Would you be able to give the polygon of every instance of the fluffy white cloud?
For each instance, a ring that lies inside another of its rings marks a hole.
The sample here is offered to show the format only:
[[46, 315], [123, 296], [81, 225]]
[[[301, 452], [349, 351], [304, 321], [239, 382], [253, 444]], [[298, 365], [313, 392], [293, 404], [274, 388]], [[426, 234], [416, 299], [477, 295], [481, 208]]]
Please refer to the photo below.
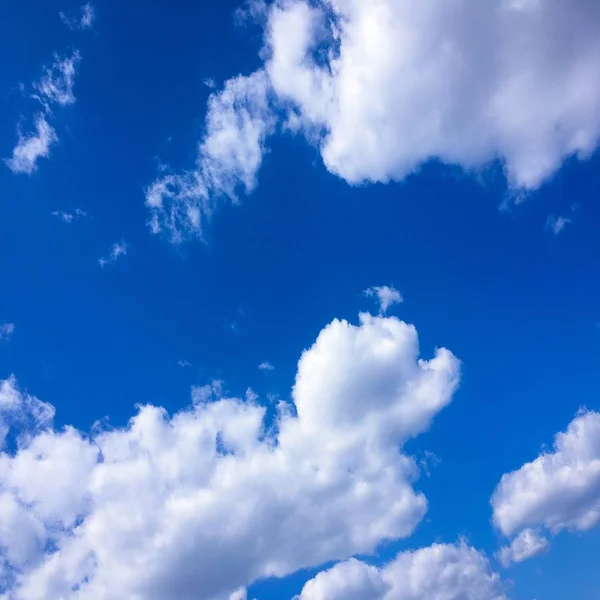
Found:
[[[249, 10], [237, 12], [260, 23], [264, 29], [263, 66], [251, 76], [233, 78], [209, 102], [206, 139], [201, 146], [196, 170], [162, 178], [147, 190], [153, 231], [164, 230], [175, 243], [202, 232], [202, 217], [210, 214], [219, 195], [229, 197], [236, 184], [250, 192], [265, 149], [265, 138], [273, 129], [273, 114], [290, 129], [301, 133], [320, 150], [326, 169], [351, 183], [399, 181], [433, 159], [473, 172], [500, 160], [516, 198], [546, 182], [570, 156], [585, 158], [595, 152], [600, 136], [600, 4], [593, 0], [496, 1], [460, 0], [415, 2], [411, 0], [275, 0], [271, 2], [251, 2]], [[225, 122], [225, 152], [212, 156], [211, 141], [221, 144], [211, 125], [216, 115]], [[214, 164], [220, 176], [215, 183], [203, 172]], [[231, 148], [240, 148], [245, 160], [239, 161]]]
[[270, 133], [274, 125], [274, 118], [269, 107], [267, 78], [263, 71], [259, 71], [248, 77], [240, 76], [227, 81], [223, 90], [212, 94], [209, 99], [205, 136], [199, 145], [197, 161], [194, 169], [180, 174], [166, 174], [157, 179], [146, 191], [146, 204], [151, 214], [150, 226], [153, 233], [165, 233], [174, 244], [194, 236], [201, 237], [205, 220], [212, 215], [216, 199], [225, 198], [236, 203], [238, 190], [248, 193], [255, 187], [256, 174], [261, 164], [266, 136]]
[[112, 247], [108, 257], [101, 257], [98, 262], [102, 268], [109, 264], [113, 263], [121, 257], [126, 255], [128, 250], [129, 246], [125, 241], [115, 242]]
[[403, 302], [403, 298], [398, 290], [393, 286], [374, 286], [365, 290], [364, 293], [367, 297], [375, 298], [378, 302], [380, 306], [380, 314], [385, 314], [390, 306], [401, 303]]
[[384, 182], [402, 179], [431, 158], [475, 170], [498, 158], [503, 161], [510, 184], [529, 190], [537, 187], [557, 170], [568, 155], [587, 156], [597, 147], [600, 129], [600, 4], [587, 0], [565, 3], [558, 0], [535, 2], [456, 0], [414, 3], [410, 0], [325, 0], [318, 5], [299, 0], [277, 2], [270, 11], [266, 29], [266, 45], [270, 54], [265, 65], [275, 92], [290, 105], [291, 123], [317, 137], [326, 167], [353, 184], [366, 181]]
[[40, 114], [36, 117], [35, 126], [37, 131], [28, 135], [24, 135], [18, 129], [18, 140], [17, 144], [13, 150], [13, 156], [9, 159], [5, 159], [5, 163], [13, 173], [31, 175], [37, 168], [37, 161], [41, 158], [48, 158], [50, 153], [50, 147], [58, 141], [54, 128], [50, 125], [44, 116]]
[[488, 561], [482, 554], [462, 542], [455, 545], [435, 544], [429, 547], [400, 553], [394, 560], [379, 568], [354, 559], [335, 565], [332, 569], [322, 572], [305, 584], [301, 594], [294, 600], [506, 600], [499, 576], [490, 572]]
[[37, 97], [48, 110], [51, 104], [56, 104], [63, 106], [74, 104], [76, 100], [73, 90], [75, 80], [76, 68], [81, 59], [80, 55], [78, 51], [74, 51], [70, 57], [61, 58], [55, 54], [53, 65], [44, 69], [44, 73], [40, 81], [33, 85], [37, 93]]
[[553, 452], [544, 452], [533, 461], [525, 464], [516, 471], [503, 475], [491, 499], [494, 524], [508, 537], [520, 531], [519, 537], [513, 542], [512, 554], [525, 555], [530, 547], [533, 555], [541, 551], [543, 542], [538, 533], [528, 532], [529, 528], [546, 528], [552, 535], [564, 530], [586, 531], [600, 522], [600, 414], [592, 411], [579, 414], [569, 425], [566, 432], [556, 434]]
[[[439, 349], [431, 360], [420, 359], [416, 329], [396, 319], [361, 314], [359, 326], [336, 320], [323, 329], [312, 347], [301, 355], [291, 403], [280, 402], [275, 422], [265, 422], [266, 411], [249, 392], [244, 400], [224, 396], [218, 383], [196, 391], [193, 406], [170, 417], [163, 408], [143, 405], [125, 428], [106, 430], [98, 428], [88, 436], [72, 428], [44, 431], [20, 437], [16, 451], [0, 453], [0, 536], [0, 556], [5, 562], [0, 578], [8, 582], [7, 600], [54, 598], [85, 600], [204, 600], [246, 597], [243, 588], [259, 577], [280, 577], [298, 569], [373, 551], [381, 542], [409, 536], [426, 511], [426, 498], [412, 488], [418, 473], [415, 461], [400, 452], [403, 442], [428, 428], [434, 416], [449, 403], [459, 379], [459, 362], [448, 350]], [[10, 380], [8, 397], [17, 393]]]
[[518, 563], [542, 553], [548, 549], [548, 542], [546, 538], [541, 535], [536, 531], [532, 529], [525, 529], [512, 541], [510, 545], [501, 548], [498, 554], [500, 561], [506, 568], [513, 563]]

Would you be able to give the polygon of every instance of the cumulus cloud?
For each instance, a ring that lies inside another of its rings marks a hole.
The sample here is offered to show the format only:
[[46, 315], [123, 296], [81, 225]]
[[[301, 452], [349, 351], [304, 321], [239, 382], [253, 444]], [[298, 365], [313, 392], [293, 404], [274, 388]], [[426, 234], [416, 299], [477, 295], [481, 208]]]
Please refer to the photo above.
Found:
[[[98, 425], [89, 435], [70, 427], [20, 434], [15, 449], [0, 454], [0, 569], [8, 600], [47, 598], [79, 599], [200, 600], [245, 598], [244, 587], [261, 577], [281, 577], [299, 569], [374, 551], [381, 542], [406, 537], [412, 532], [427, 510], [426, 498], [412, 487], [418, 474], [415, 461], [400, 451], [405, 441], [428, 428], [436, 414], [450, 402], [459, 378], [459, 361], [447, 350], [439, 348], [430, 360], [420, 359], [416, 328], [396, 319], [361, 314], [358, 326], [336, 319], [323, 329], [312, 347], [301, 355], [290, 402], [279, 402], [275, 419], [266, 421], [267, 411], [251, 392], [243, 399], [227, 397], [218, 382], [196, 390], [191, 406], [170, 417], [163, 408], [142, 405], [126, 427], [107, 430]], [[7, 382], [8, 398], [14, 398], [14, 381]], [[464, 549], [431, 551], [467, 554]], [[450, 566], [446, 578], [449, 586], [454, 585]]]
[[22, 131], [18, 128], [18, 140], [13, 152], [12, 157], [4, 161], [13, 173], [31, 175], [38, 167], [37, 163], [40, 158], [48, 158], [50, 153], [51, 146], [57, 143], [58, 139], [54, 128], [49, 124], [44, 115], [40, 114], [36, 117], [35, 125], [36, 131], [27, 135], [23, 135]]
[[107, 257], [101, 257], [98, 262], [102, 268], [109, 264], [113, 263], [121, 257], [126, 255], [128, 250], [128, 244], [123, 241], [114, 243], [109, 254]]
[[239, 190], [247, 193], [254, 189], [256, 182], [256, 174], [262, 162], [265, 140], [275, 124], [267, 98], [268, 87], [265, 72], [259, 71], [248, 77], [239, 76], [226, 82], [224, 89], [211, 95], [208, 102], [205, 136], [199, 144], [197, 161], [193, 169], [179, 174], [168, 173], [161, 176], [146, 189], [146, 205], [150, 211], [150, 228], [153, 233], [163, 233], [174, 243], [179, 243], [191, 237], [202, 237], [204, 222], [212, 215], [216, 200], [224, 198], [236, 203]]
[[3, 323], [5, 324], [0, 324], [0, 341], [4, 340], [8, 340], [12, 335], [14, 333], [15, 327], [13, 323]]
[[72, 55], [64, 58], [55, 55], [53, 64], [49, 67], [45, 67], [43, 76], [38, 82], [34, 83], [34, 89], [38, 92], [36, 96], [45, 107], [50, 110], [50, 104], [57, 104], [63, 106], [74, 104], [76, 101], [73, 90], [77, 65], [82, 60], [78, 51], [74, 51]]
[[95, 8], [89, 3], [87, 3], [82, 6], [78, 15], [70, 15], [61, 11], [59, 14], [61, 20], [69, 29], [76, 30], [76, 29], [85, 30], [92, 27], [95, 17]]
[[[581, 412], [569, 425], [566, 432], [556, 434], [553, 451], [540, 454], [534, 461], [525, 464], [516, 471], [503, 475], [491, 499], [494, 524], [507, 536], [518, 534], [506, 556], [519, 556], [523, 559], [546, 548], [538, 530], [543, 528], [553, 535], [563, 530], [585, 531], [597, 525], [600, 520], [600, 412]], [[533, 527], [537, 531], [528, 531]]]
[[491, 572], [486, 557], [463, 542], [453, 545], [436, 544], [414, 551], [402, 552], [392, 561], [379, 568], [354, 559], [339, 563], [330, 569], [322, 572], [305, 584], [300, 595], [293, 600], [502, 600], [506, 600], [499, 576]]
[[502, 564], [507, 567], [514, 563], [518, 563], [542, 553], [548, 549], [548, 540], [533, 529], [525, 529], [512, 541], [510, 545], [504, 547], [499, 551], [498, 556]]
[[401, 303], [403, 302], [403, 298], [398, 290], [392, 286], [374, 286], [365, 290], [364, 293], [367, 297], [375, 298], [379, 304], [380, 308], [380, 314], [385, 314], [390, 306]]
[[[352, 184], [399, 181], [432, 159], [473, 172], [500, 161], [515, 199], [547, 182], [568, 157], [588, 158], [598, 146], [600, 128], [600, 4], [591, 0], [527, 2], [512, 0], [452, 0], [435, 4], [405, 0], [321, 0], [279, 0], [249, 3], [250, 9], [238, 11], [238, 22], [254, 18], [263, 28], [262, 66], [252, 75], [236, 77], [225, 84], [225, 90], [210, 97], [208, 123], [222, 94], [243, 97], [243, 102], [225, 102], [225, 114], [235, 133], [229, 137], [245, 150], [252, 148], [249, 168], [228, 161], [218, 162], [220, 171], [242, 182], [250, 175], [252, 189], [267, 135], [273, 131], [272, 114], [287, 129], [302, 134], [319, 150], [327, 170]], [[211, 155], [201, 152], [196, 170], [159, 181], [148, 189], [147, 199], [155, 232], [164, 229], [176, 242], [201, 231], [199, 214], [208, 215], [216, 197], [231, 194], [205, 181], [203, 165], [212, 163]], [[237, 90], [260, 81], [258, 98]], [[252, 126], [239, 127], [240, 120]]]

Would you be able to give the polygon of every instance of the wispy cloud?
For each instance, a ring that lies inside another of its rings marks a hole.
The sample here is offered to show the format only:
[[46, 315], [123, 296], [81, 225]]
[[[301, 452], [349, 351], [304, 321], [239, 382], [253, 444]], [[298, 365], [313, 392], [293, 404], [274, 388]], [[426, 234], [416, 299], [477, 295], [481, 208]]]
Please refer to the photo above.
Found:
[[98, 262], [103, 269], [106, 265], [113, 263], [122, 256], [126, 256], [128, 249], [128, 244], [123, 241], [115, 243], [112, 247], [110, 254], [106, 257], [101, 257]]
[[71, 56], [62, 58], [55, 53], [54, 60], [51, 66], [44, 68], [44, 72], [42, 78], [37, 82], [33, 86], [37, 93], [34, 95], [44, 106], [49, 112], [50, 108], [49, 104], [57, 104], [63, 106], [74, 104], [76, 101], [73, 90], [77, 65], [82, 58], [76, 49]]
[[74, 221], [87, 216], [86, 212], [78, 208], [71, 212], [67, 212], [60, 210], [54, 210], [51, 214], [56, 217], [60, 220], [65, 223], [70, 224]]
[[4, 161], [13, 173], [31, 175], [37, 168], [37, 161], [41, 158], [48, 158], [50, 153], [50, 149], [52, 145], [58, 142], [58, 138], [54, 129], [48, 122], [43, 114], [39, 114], [36, 118], [35, 125], [36, 131], [25, 136], [20, 129], [17, 130], [18, 140], [13, 152], [12, 157]]
[[390, 306], [401, 303], [403, 302], [403, 298], [398, 290], [393, 286], [375, 286], [364, 290], [364, 295], [376, 299], [379, 304], [380, 310], [380, 314], [385, 314]]
[[275, 368], [270, 362], [266, 361], [260, 364], [258, 368], [263, 371], [273, 371]]
[[71, 15], [61, 11], [59, 14], [61, 20], [70, 30], [85, 30], [91, 28], [95, 19], [95, 9], [90, 3], [86, 3], [81, 8], [79, 14], [75, 15], [71, 14]]
[[14, 324], [12, 323], [3, 323], [5, 324], [0, 324], [0, 341], [7, 340], [11, 337], [14, 332], [15, 328]]
[[184, 359], [180, 359], [177, 363], [179, 367], [184, 368], [188, 368], [192, 366], [191, 362], [188, 361]]
[[563, 231], [566, 226], [572, 223], [572, 219], [567, 217], [561, 216], [549, 216], [546, 222], [545, 228], [550, 231], [555, 235], [557, 235]]

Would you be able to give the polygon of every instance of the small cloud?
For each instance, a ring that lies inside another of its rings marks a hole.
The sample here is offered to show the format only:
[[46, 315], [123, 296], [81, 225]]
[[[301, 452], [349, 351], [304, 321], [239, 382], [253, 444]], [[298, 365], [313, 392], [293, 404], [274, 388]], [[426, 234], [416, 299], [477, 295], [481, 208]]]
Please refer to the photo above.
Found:
[[553, 233], [556, 237], [567, 225], [572, 223], [572, 219], [567, 217], [561, 216], [556, 217], [552, 215], [548, 217], [546, 223], [545, 228]]
[[188, 368], [192, 366], [191, 362], [188, 361], [183, 359], [180, 359], [177, 363], [179, 367], [184, 368]]
[[26, 174], [31, 175], [37, 168], [37, 161], [41, 158], [48, 158], [50, 153], [50, 149], [52, 145], [59, 142], [54, 128], [49, 124], [44, 116], [40, 114], [37, 116], [35, 124], [36, 128], [35, 132], [28, 135], [23, 135], [19, 127], [17, 131], [18, 141], [13, 151], [12, 159], [5, 159], [5, 163], [12, 172], [18, 174]]
[[39, 100], [45, 108], [47, 112], [50, 112], [49, 103], [53, 103], [63, 106], [74, 104], [76, 101], [73, 90], [77, 64], [80, 62], [81, 58], [79, 53], [76, 49], [70, 57], [61, 58], [55, 54], [54, 61], [50, 67], [46, 67], [43, 75], [39, 82], [35, 82], [33, 86], [37, 92], [33, 97]]
[[274, 369], [274, 367], [270, 362], [266, 361], [260, 364], [258, 368], [263, 371], [273, 371]]
[[368, 297], [375, 298], [378, 302], [380, 306], [380, 313], [381, 315], [385, 314], [390, 306], [401, 303], [403, 302], [403, 298], [399, 291], [394, 286], [375, 286], [365, 290], [364, 295]]
[[203, 81], [204, 85], [210, 89], [212, 89], [211, 90], [216, 88], [216, 83], [214, 79], [210, 78], [205, 78]]
[[548, 540], [537, 531], [532, 529], [524, 529], [508, 546], [502, 547], [498, 553], [498, 558], [504, 567], [508, 567], [515, 563], [519, 563], [531, 558], [539, 555], [547, 551], [549, 546]]
[[434, 468], [440, 465], [441, 461], [437, 455], [431, 451], [425, 450], [422, 458], [417, 462], [427, 477], [430, 477], [432, 468]]
[[108, 257], [103, 257], [99, 259], [99, 263], [102, 268], [109, 264], [114, 263], [118, 258], [127, 254], [128, 248], [128, 244], [123, 241], [114, 244]]
[[92, 27], [95, 17], [95, 8], [89, 3], [87, 3], [82, 6], [78, 15], [69, 15], [62, 11], [58, 14], [61, 20], [70, 30], [85, 30]]
[[83, 218], [87, 216], [86, 212], [82, 210], [77, 208], [74, 212], [70, 213], [64, 211], [58, 210], [53, 211], [51, 214], [59, 219], [65, 223], [69, 224], [78, 219]]
[[0, 341], [4, 341], [9, 339], [12, 335], [14, 333], [15, 327], [13, 323], [3, 323], [5, 324], [0, 324]]

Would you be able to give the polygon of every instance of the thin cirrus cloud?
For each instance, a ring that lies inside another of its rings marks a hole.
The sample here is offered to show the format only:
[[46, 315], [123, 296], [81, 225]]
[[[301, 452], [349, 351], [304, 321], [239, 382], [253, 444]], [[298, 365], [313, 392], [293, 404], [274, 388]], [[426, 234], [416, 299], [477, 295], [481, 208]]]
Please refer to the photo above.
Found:
[[121, 257], [125, 256], [128, 252], [129, 246], [126, 242], [122, 241], [113, 244], [111, 248], [110, 252], [106, 257], [102, 257], [98, 260], [100, 267], [104, 268], [107, 265], [111, 264], [115, 262]]
[[41, 113], [36, 116], [35, 125], [35, 132], [27, 134], [23, 134], [19, 127], [17, 132], [18, 138], [17, 143], [13, 150], [12, 157], [4, 160], [5, 163], [12, 172], [16, 174], [24, 174], [31, 175], [37, 168], [39, 159], [49, 157], [51, 147], [58, 142], [58, 138], [54, 129], [48, 122], [45, 115]]
[[600, 521], [600, 413], [592, 411], [582, 411], [572, 421], [565, 432], [556, 434], [553, 451], [540, 454], [534, 461], [525, 464], [516, 471], [503, 475], [491, 499], [494, 523], [503, 534], [509, 537], [516, 536], [511, 544], [499, 551], [504, 563], [519, 562], [547, 550], [546, 534], [555, 535], [563, 530], [583, 532], [597, 525]]
[[266, 361], [261, 363], [260, 363], [258, 368], [262, 371], [273, 371], [275, 368], [270, 362]]
[[600, 135], [600, 3], [581, 0], [569, 3], [553, 0], [543, 2], [504, 0], [498, 2], [450, 1], [434, 8], [407, 0], [339, 0], [326, 0], [318, 5], [302, 0], [253, 4], [252, 16], [263, 28], [262, 66], [253, 74], [236, 76], [210, 96], [205, 130], [196, 164], [185, 173], [162, 175], [147, 189], [146, 198], [152, 230], [178, 243], [191, 237], [202, 237], [204, 221], [210, 217], [219, 199], [237, 200], [239, 192], [251, 193], [270, 137], [280, 127], [302, 135], [319, 150], [326, 169], [351, 184], [399, 181], [432, 159], [476, 172], [499, 160], [515, 197], [536, 189], [550, 178], [568, 157], [587, 158], [596, 149]]
[[12, 323], [4, 323], [0, 325], [0, 341], [5, 341], [11, 338], [13, 334], [16, 326]]
[[67, 224], [70, 224], [77, 220], [87, 217], [87, 213], [77, 207], [74, 211], [70, 212], [59, 210], [54, 210], [51, 214], [61, 221]]
[[95, 9], [90, 3], [86, 3], [81, 8], [78, 14], [68, 14], [62, 11], [58, 14], [61, 20], [70, 30], [85, 30], [92, 27], [95, 17]]
[[[417, 329], [401, 320], [361, 314], [357, 325], [335, 319], [321, 331], [314, 344], [300, 358], [290, 402], [279, 401], [273, 420], [250, 390], [243, 399], [227, 396], [218, 382], [193, 391], [193, 405], [171, 416], [158, 406], [142, 405], [126, 427], [85, 433], [71, 427], [56, 429], [50, 424], [53, 408], [21, 392], [12, 378], [0, 385], [0, 422], [6, 431], [12, 426], [19, 443], [0, 454], [0, 571], [10, 598], [100, 598], [110, 588], [114, 600], [134, 598], [208, 600], [245, 597], [245, 588], [259, 578], [282, 577], [298, 570], [373, 552], [380, 543], [410, 536], [427, 511], [427, 500], [414, 486], [419, 471], [414, 459], [400, 451], [404, 443], [429, 428], [435, 416], [450, 403], [459, 381], [459, 362], [447, 349], [438, 349], [430, 360], [419, 359]], [[384, 567], [383, 580], [420, 569], [448, 599], [500, 600], [500, 594], [457, 596], [455, 579], [463, 566], [471, 574], [462, 585], [486, 586], [487, 567], [475, 552], [463, 546], [447, 546], [399, 556], [398, 564]], [[23, 420], [32, 423], [21, 436], [19, 427]], [[12, 409], [3, 412], [3, 397]]]

